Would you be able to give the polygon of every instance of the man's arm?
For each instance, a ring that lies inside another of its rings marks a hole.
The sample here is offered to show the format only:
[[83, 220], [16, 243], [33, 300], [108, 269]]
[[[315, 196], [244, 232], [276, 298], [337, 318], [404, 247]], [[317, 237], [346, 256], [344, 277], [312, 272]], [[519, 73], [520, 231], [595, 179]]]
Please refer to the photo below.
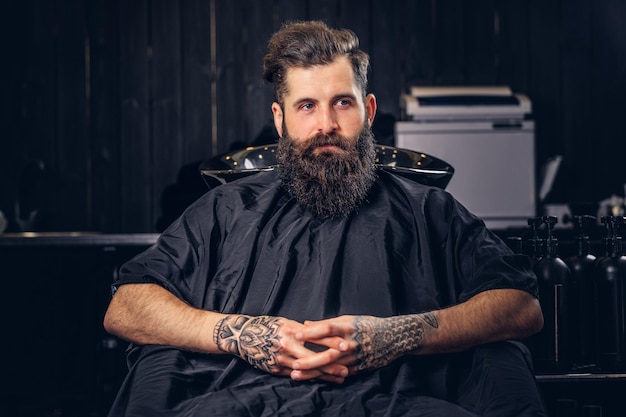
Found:
[[[104, 327], [110, 333], [130, 342], [141, 345], [150, 344], [167, 345], [191, 351], [218, 354], [230, 353], [245, 360], [254, 366], [269, 373], [288, 376], [293, 369], [293, 362], [298, 358], [303, 358], [314, 353], [304, 346], [304, 342], [295, 338], [295, 333], [303, 330], [303, 324], [280, 317], [265, 316], [229, 315], [195, 308], [187, 304], [159, 285], [153, 284], [125, 284], [120, 287], [112, 298], [104, 319]], [[347, 374], [347, 368], [343, 365], [335, 363], [311, 371], [311, 377], [340, 383]], [[341, 343], [331, 338], [328, 342]]]
[[308, 379], [307, 370], [335, 362], [349, 365], [351, 375], [363, 370], [379, 368], [386, 365], [398, 357], [407, 354], [423, 355], [463, 351], [477, 345], [509, 339], [522, 339], [540, 330], [543, 324], [543, 316], [537, 299], [530, 294], [523, 291], [510, 289], [498, 289], [481, 292], [464, 303], [444, 309], [426, 313], [381, 318], [368, 316], [346, 316], [315, 322], [305, 323], [305, 329], [295, 336], [300, 339], [315, 343], [317, 340], [333, 347], [325, 338], [338, 336], [348, 342], [350, 348], [343, 352], [333, 348], [313, 356], [295, 361], [293, 365], [296, 370], [292, 374], [293, 379]]
[[155, 284], [126, 284], [120, 286], [111, 300], [104, 318], [104, 327], [110, 333], [130, 342], [141, 345], [149, 344], [168, 345], [188, 350], [209, 353], [222, 353], [213, 341], [211, 336], [216, 325], [225, 315], [215, 312], [198, 309], [190, 306], [162, 287]]
[[429, 332], [418, 349], [412, 353], [419, 354], [430, 354], [462, 351], [475, 346], [487, 343], [505, 340], [525, 338], [539, 331], [543, 326], [543, 316], [539, 302], [535, 297], [524, 291], [512, 289], [495, 289], [482, 292], [463, 303], [432, 313], [437, 319], [438, 327]]

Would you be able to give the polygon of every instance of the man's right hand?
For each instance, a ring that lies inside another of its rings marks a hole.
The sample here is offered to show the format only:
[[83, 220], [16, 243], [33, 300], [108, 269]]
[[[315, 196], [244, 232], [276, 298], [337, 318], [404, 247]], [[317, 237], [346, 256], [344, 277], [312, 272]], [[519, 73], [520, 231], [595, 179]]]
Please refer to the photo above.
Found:
[[[302, 324], [282, 317], [264, 316], [228, 315], [221, 319], [216, 325], [213, 336], [214, 342], [221, 351], [235, 355], [245, 360], [256, 368], [277, 375], [289, 376], [293, 370], [293, 361], [318, 354], [316, 352], [306, 347], [303, 342], [295, 337], [296, 333], [302, 331]], [[348, 373], [347, 367], [340, 364], [334, 363], [321, 366], [317, 369], [308, 370], [302, 379], [317, 379], [337, 383], [343, 383]]]

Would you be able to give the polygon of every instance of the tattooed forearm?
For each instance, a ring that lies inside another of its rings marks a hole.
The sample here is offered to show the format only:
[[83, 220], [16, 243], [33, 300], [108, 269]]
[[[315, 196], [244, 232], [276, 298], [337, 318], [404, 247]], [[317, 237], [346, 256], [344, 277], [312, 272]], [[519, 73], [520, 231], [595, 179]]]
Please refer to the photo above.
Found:
[[438, 327], [438, 321], [436, 315], [431, 313], [390, 317], [384, 319], [366, 316], [356, 316], [355, 321], [355, 331], [354, 338], [359, 344], [355, 366], [356, 364], [358, 370], [375, 369], [386, 365], [402, 354], [416, 350], [422, 345], [424, 338], [429, 331]]
[[228, 316], [218, 322], [215, 328], [213, 337], [215, 343], [220, 350], [239, 356], [254, 366], [267, 372], [275, 373], [281, 370], [277, 360], [280, 348], [279, 331], [282, 324], [278, 318], [266, 316], [253, 317], [238, 315], [236, 316]]

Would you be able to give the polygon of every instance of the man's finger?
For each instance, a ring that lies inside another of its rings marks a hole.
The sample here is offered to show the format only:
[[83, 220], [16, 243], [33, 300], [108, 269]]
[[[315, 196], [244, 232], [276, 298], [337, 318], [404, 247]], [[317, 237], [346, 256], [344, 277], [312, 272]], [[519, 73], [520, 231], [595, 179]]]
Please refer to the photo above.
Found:
[[317, 353], [299, 358], [293, 362], [293, 369], [300, 370], [308, 370], [321, 368], [329, 365], [334, 363], [342, 357], [342, 352], [334, 349], [328, 349], [324, 351], [319, 353]]
[[329, 374], [316, 370], [305, 371], [303, 370], [293, 370], [290, 375], [292, 379], [297, 381], [314, 380], [320, 380], [340, 384], [344, 382], [348, 372], [347, 367], [344, 372], [340, 375]]

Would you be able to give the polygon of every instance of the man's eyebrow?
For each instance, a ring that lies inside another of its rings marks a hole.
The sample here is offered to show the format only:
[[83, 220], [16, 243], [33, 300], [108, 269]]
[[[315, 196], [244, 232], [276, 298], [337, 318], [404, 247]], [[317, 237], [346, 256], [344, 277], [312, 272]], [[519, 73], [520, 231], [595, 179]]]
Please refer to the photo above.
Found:
[[[345, 92], [347, 93], [342, 93], [334, 95], [331, 99], [331, 102], [336, 102], [337, 100], [344, 99], [349, 98], [347, 99], [355, 100], [358, 98], [357, 97], [354, 93], [350, 92]], [[293, 107], [297, 107], [304, 103], [318, 103], [319, 101], [320, 100], [309, 97], [304, 97], [294, 101]]]
[[352, 100], [356, 100], [357, 98], [355, 94], [351, 92], [347, 93], [343, 93], [335, 95], [332, 99], [332, 102], [334, 102], [340, 99], [344, 99], [347, 98]]

